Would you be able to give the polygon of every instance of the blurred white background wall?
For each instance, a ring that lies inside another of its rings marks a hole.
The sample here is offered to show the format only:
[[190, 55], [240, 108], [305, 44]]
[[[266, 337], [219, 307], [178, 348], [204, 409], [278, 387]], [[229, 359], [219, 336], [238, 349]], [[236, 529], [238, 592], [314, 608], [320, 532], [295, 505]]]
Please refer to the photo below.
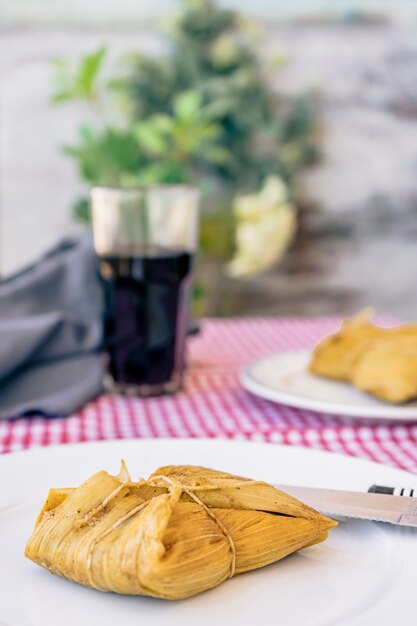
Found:
[[[219, 3], [239, 9], [264, 22], [267, 35], [263, 43], [267, 50], [278, 46], [289, 61], [276, 77], [280, 88], [295, 93], [309, 87], [319, 90], [323, 101], [323, 158], [321, 163], [304, 176], [303, 185], [305, 195], [324, 211], [359, 210], [375, 198], [382, 197], [393, 205], [417, 205], [417, 42], [415, 35], [417, 21], [417, 0], [293, 0], [289, 2], [236, 0]], [[159, 28], [180, 5], [173, 0], [29, 0], [0, 0], [0, 273], [6, 274], [29, 262], [60, 238], [81, 228], [71, 218], [70, 205], [83, 190], [72, 162], [60, 154], [59, 147], [73, 141], [78, 127], [88, 114], [78, 105], [52, 106], [49, 101], [52, 58], [75, 59], [103, 44], [107, 45], [114, 59], [127, 50], [134, 48], [158, 54], [163, 46]], [[388, 22], [360, 24], [345, 20], [332, 25], [322, 18], [354, 15], [355, 11], [383, 13], [391, 18]]]

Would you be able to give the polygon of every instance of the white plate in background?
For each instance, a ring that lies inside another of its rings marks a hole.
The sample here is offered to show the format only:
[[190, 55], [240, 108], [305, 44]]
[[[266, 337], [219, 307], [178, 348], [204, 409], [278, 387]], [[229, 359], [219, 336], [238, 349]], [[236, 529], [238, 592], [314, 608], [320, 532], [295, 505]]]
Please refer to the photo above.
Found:
[[378, 400], [362, 392], [349, 384], [325, 379], [309, 373], [307, 367], [312, 354], [306, 350], [297, 350], [273, 354], [262, 358], [242, 369], [240, 379], [243, 387], [252, 393], [264, 399], [298, 408], [306, 409], [323, 413], [366, 419], [396, 421], [417, 421], [417, 402], [408, 403], [404, 405], [392, 405]]

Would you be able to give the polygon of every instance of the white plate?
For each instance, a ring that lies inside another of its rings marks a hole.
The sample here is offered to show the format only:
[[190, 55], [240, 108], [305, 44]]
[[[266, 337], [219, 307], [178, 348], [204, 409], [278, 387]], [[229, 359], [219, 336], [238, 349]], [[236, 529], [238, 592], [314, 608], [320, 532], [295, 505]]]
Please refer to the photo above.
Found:
[[310, 374], [307, 369], [311, 354], [308, 350], [298, 350], [274, 354], [260, 359], [241, 370], [241, 383], [250, 392], [262, 398], [286, 405], [320, 412], [365, 419], [397, 421], [417, 421], [417, 401], [403, 406], [391, 405], [379, 401], [347, 384], [328, 380]]
[[23, 557], [23, 550], [38, 511], [50, 486], [74, 486], [100, 468], [117, 473], [120, 459], [125, 458], [133, 476], [147, 475], [161, 464], [180, 463], [206, 465], [269, 481], [364, 490], [372, 483], [417, 486], [417, 478], [405, 472], [366, 461], [308, 449], [255, 443], [203, 440], [135, 440], [61, 446], [11, 454], [0, 459], [0, 626], [72, 626], [76, 624], [92, 626], [135, 626], [142, 624], [196, 626], [211, 626], [217, 623], [227, 626], [247, 626], [259, 623], [318, 626], [349, 624], [369, 626], [406, 622], [415, 595], [415, 565], [417, 561], [417, 532], [372, 522], [351, 521], [339, 524], [325, 543], [306, 549], [275, 564], [225, 582], [217, 588], [188, 600], [176, 602], [108, 594], [82, 587], [50, 574]]

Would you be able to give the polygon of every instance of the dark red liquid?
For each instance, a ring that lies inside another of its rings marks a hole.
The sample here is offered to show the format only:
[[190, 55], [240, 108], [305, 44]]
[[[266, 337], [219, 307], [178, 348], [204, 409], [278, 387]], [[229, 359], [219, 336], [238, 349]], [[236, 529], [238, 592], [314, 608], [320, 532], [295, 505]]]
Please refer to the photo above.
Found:
[[110, 372], [115, 382], [137, 385], [157, 385], [169, 382], [183, 368], [183, 355], [187, 324], [191, 281], [192, 257], [188, 252], [161, 248], [151, 248], [133, 255], [117, 255], [100, 258], [100, 272], [105, 288], [106, 302], [105, 325], [105, 343], [109, 358]]

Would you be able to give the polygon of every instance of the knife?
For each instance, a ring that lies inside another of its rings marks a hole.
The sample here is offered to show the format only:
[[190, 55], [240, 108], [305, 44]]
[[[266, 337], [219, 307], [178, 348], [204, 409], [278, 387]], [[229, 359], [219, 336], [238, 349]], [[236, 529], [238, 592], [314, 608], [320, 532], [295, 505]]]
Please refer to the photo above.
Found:
[[413, 490], [407, 489], [382, 487], [376, 486], [370, 487], [369, 493], [286, 485], [275, 485], [281, 490], [328, 516], [337, 516], [383, 522], [404, 526], [417, 527], [417, 497], [408, 495], [390, 495], [403, 492], [412, 494]]

